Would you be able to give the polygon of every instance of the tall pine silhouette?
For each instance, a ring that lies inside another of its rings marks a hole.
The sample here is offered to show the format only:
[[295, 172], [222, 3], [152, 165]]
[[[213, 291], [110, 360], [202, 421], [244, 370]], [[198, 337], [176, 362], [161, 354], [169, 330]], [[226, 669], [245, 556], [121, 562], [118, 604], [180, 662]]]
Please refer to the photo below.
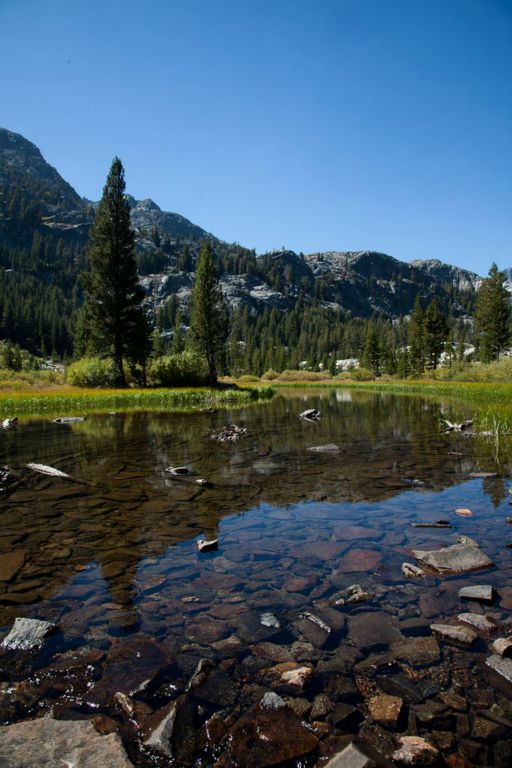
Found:
[[191, 306], [191, 316], [189, 336], [191, 347], [205, 357], [208, 366], [209, 378], [211, 384], [216, 386], [219, 368], [225, 365], [226, 352], [227, 324], [227, 313], [222, 292], [218, 284], [213, 252], [209, 243], [205, 243], [201, 250], [196, 269], [196, 274]]
[[145, 323], [141, 303], [144, 297], [144, 290], [138, 285], [134, 245], [134, 233], [131, 227], [129, 204], [125, 195], [124, 167], [117, 156], [113, 161], [92, 228], [89, 252], [90, 271], [84, 275], [85, 301], [83, 313], [85, 330], [89, 348], [112, 356], [115, 368], [117, 386], [127, 386], [122, 363], [125, 357], [133, 359], [141, 356], [139, 348], [145, 344], [141, 327]]

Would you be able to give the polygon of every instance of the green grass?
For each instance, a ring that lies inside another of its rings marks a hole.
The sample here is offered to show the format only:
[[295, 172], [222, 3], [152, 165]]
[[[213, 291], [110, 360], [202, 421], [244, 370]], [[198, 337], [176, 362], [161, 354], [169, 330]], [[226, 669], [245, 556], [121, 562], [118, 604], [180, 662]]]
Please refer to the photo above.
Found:
[[270, 386], [241, 389], [217, 389], [195, 388], [169, 389], [81, 389], [69, 387], [56, 388], [42, 392], [28, 391], [20, 392], [0, 391], [0, 418], [28, 415], [32, 416], [45, 415], [78, 415], [94, 412], [146, 411], [153, 410], [186, 412], [211, 407], [241, 407], [256, 401], [271, 398], [274, 393]]

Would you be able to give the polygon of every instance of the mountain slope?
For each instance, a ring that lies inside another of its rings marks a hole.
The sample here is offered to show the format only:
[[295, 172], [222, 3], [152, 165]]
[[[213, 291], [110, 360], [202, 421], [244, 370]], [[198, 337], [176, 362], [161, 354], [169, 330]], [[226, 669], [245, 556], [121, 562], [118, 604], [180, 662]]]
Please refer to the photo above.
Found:
[[[170, 300], [186, 314], [195, 275], [195, 267], [202, 239], [208, 239], [215, 249], [224, 293], [230, 305], [257, 317], [267, 311], [287, 312], [300, 307], [315, 307], [353, 317], [369, 318], [376, 314], [395, 319], [411, 312], [416, 295], [420, 294], [425, 305], [436, 297], [444, 313], [456, 318], [472, 313], [480, 278], [473, 273], [435, 260], [403, 262], [380, 252], [360, 251], [300, 254], [287, 250], [277, 250], [261, 255], [235, 244], [225, 243], [179, 214], [163, 211], [151, 198], [139, 201], [129, 196], [132, 222], [137, 234], [136, 245], [139, 270], [153, 313], [163, 312]], [[23, 343], [30, 339], [29, 347], [35, 351], [43, 349], [71, 353], [74, 316], [82, 298], [78, 275], [87, 267], [86, 250], [95, 204], [82, 198], [44, 159], [38, 147], [18, 134], [0, 128], [0, 300], [4, 305], [0, 335]]]

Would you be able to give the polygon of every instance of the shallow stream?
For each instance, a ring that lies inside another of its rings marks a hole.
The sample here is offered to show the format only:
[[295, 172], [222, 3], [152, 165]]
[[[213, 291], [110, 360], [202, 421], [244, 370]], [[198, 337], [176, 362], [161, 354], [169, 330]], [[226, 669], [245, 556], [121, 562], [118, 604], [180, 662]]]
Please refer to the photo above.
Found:
[[[449, 763], [456, 754], [468, 765], [512, 765], [512, 689], [484, 665], [493, 638], [481, 636], [469, 650], [434, 639], [430, 624], [452, 622], [463, 610], [490, 615], [497, 623], [496, 637], [512, 632], [512, 543], [510, 461], [488, 440], [465, 433], [442, 433], [440, 416], [459, 421], [471, 413], [419, 398], [328, 389], [275, 396], [273, 401], [239, 410], [185, 415], [145, 413], [90, 416], [82, 423], [56, 424], [48, 420], [25, 421], [0, 435], [0, 464], [12, 468], [17, 480], [0, 499], [0, 639], [19, 615], [51, 621], [59, 627], [37, 654], [4, 650], [0, 658], [0, 718], [3, 725], [51, 711], [57, 719], [95, 718], [98, 729], [119, 730], [135, 765], [312, 765], [357, 734], [389, 757], [402, 734], [425, 734]], [[277, 763], [266, 763], [237, 724], [270, 690], [279, 694], [315, 737], [300, 756], [283, 750]], [[410, 550], [448, 547], [462, 534], [474, 538], [496, 565], [481, 572], [405, 579], [401, 563], [415, 561]], [[147, 742], [162, 709], [180, 699], [180, 712], [165, 752]], [[403, 699], [402, 715], [394, 726], [384, 725], [370, 716], [369, 701], [385, 692]], [[491, 584], [499, 594], [491, 607], [457, 598], [461, 586]], [[210, 440], [210, 430], [232, 423], [248, 428], [235, 444]], [[357, 582], [369, 597], [353, 605], [334, 605], [343, 590]], [[46, 464], [70, 474], [74, 481], [46, 476], [26, 468], [31, 461]], [[182, 481], [165, 471], [170, 466], [187, 466], [194, 474]], [[218, 537], [217, 551], [198, 552], [196, 541]], [[323, 417], [316, 423], [298, 418], [305, 408], [319, 408]], [[454, 526], [446, 529], [412, 527], [442, 519]], [[135, 710], [128, 714], [115, 693], [130, 695]], [[201, 659], [209, 660], [201, 679], [189, 684]], [[308, 449], [331, 444], [339, 449], [323, 452]], [[467, 517], [455, 513], [460, 507], [471, 510]], [[471, 477], [476, 473], [497, 473], [494, 477]]]

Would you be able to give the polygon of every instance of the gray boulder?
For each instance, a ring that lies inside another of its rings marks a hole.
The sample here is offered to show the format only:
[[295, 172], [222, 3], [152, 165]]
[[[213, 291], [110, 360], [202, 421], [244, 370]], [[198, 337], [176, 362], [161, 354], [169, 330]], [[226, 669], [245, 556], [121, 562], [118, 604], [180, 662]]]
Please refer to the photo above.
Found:
[[465, 536], [459, 536], [455, 545], [431, 551], [413, 550], [412, 552], [414, 556], [421, 564], [429, 567], [439, 573], [454, 573], [467, 572], [493, 566], [494, 564], [486, 554], [482, 552], [478, 543], [469, 537]]
[[127, 756], [118, 734], [100, 735], [95, 729], [91, 721], [61, 721], [46, 717], [35, 720], [25, 721], [6, 726], [0, 726], [0, 765], [4, 768], [53, 768], [59, 766], [71, 766], [79, 768], [134, 768]]
[[16, 618], [14, 624], [9, 633], [2, 642], [3, 647], [13, 650], [30, 650], [41, 647], [46, 637], [51, 633], [56, 630], [56, 625], [45, 621], [27, 618]]

